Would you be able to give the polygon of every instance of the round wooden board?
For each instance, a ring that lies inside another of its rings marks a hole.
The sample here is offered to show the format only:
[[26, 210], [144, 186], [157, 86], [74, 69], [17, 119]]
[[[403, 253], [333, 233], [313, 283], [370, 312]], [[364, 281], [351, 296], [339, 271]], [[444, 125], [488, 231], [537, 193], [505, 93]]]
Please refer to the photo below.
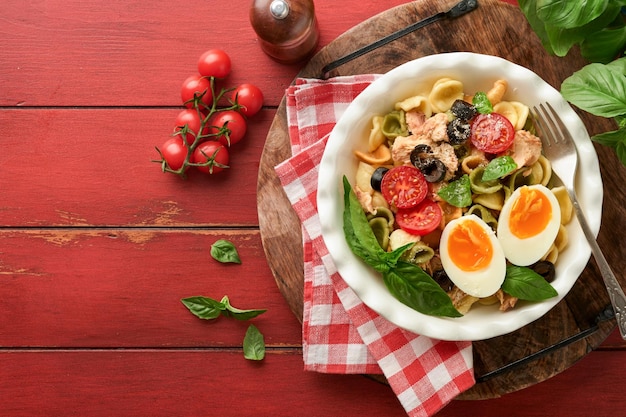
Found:
[[[457, 19], [435, 23], [344, 65], [332, 72], [331, 76], [365, 73], [383, 73], [402, 63], [430, 54], [457, 51], [466, 51], [500, 56], [531, 69], [557, 89], [565, 78], [586, 64], [575, 52], [564, 58], [549, 56], [517, 7], [495, 0], [480, 0], [479, 9]], [[284, 99], [268, 134], [261, 161], [258, 182], [258, 212], [262, 240], [269, 264], [279, 288], [295, 315], [302, 321], [303, 297], [303, 265], [300, 222], [292, 209], [276, 176], [274, 167], [291, 156]], [[594, 325], [595, 318], [610, 302], [596, 264], [592, 260], [566, 298], [541, 319], [511, 334], [474, 343], [475, 375], [480, 376], [554, 344]], [[600, 344], [614, 328], [614, 321], [600, 323], [598, 331], [583, 339], [476, 385], [458, 398], [463, 399], [481, 399], [492, 398], [524, 388], [547, 379], [566, 369]], [[322, 49], [300, 73], [298, 77], [319, 78], [322, 66], [407, 25], [451, 7], [457, 1], [437, 2], [418, 0], [386, 11], [354, 27]], [[601, 231], [598, 240], [623, 287], [626, 281], [621, 275], [626, 269], [626, 259], [622, 245], [615, 243], [622, 241], [620, 226], [626, 215], [625, 195], [626, 171], [609, 148], [596, 146], [600, 160], [605, 194]], [[613, 122], [580, 113], [590, 135], [614, 129]]]

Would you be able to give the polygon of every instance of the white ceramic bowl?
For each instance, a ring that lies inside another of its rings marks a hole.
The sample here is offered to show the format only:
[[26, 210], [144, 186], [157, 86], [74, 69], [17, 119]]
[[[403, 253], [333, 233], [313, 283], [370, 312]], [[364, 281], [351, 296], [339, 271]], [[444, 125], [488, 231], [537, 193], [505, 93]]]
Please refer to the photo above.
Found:
[[386, 288], [380, 275], [353, 254], [348, 246], [343, 233], [343, 194], [342, 179], [344, 175], [353, 183], [358, 162], [352, 151], [356, 149], [366, 150], [372, 116], [382, 115], [392, 110], [395, 103], [413, 95], [427, 91], [437, 78], [446, 76], [461, 80], [469, 93], [488, 90], [496, 79], [506, 79], [510, 87], [504, 99], [519, 101], [529, 106], [548, 101], [560, 115], [575, 139], [580, 158], [576, 187], [580, 202], [592, 230], [597, 234], [600, 227], [603, 192], [597, 156], [584, 125], [559, 92], [530, 70], [498, 57], [463, 52], [432, 55], [406, 63], [383, 75], [362, 92], [348, 107], [331, 134], [321, 162], [317, 198], [323, 238], [341, 276], [365, 304], [396, 325], [412, 332], [443, 340], [483, 340], [512, 332], [543, 316], [567, 294], [583, 270], [590, 257], [590, 249], [575, 218], [567, 227], [570, 237], [568, 247], [561, 253], [556, 265], [556, 277], [552, 284], [559, 295], [543, 302], [520, 302], [512, 311], [500, 312], [496, 306], [483, 306], [475, 304], [467, 314], [460, 318], [443, 318], [424, 315], [399, 302]]

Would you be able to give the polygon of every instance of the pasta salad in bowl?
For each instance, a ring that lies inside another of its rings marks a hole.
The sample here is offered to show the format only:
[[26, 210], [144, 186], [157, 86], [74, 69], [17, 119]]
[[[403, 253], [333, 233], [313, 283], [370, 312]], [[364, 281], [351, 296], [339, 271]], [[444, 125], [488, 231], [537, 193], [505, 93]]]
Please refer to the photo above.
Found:
[[576, 140], [580, 158], [577, 189], [584, 210], [595, 233], [599, 231], [603, 196], [597, 157], [584, 125], [558, 92], [530, 70], [498, 57], [462, 52], [432, 55], [403, 64], [375, 80], [347, 108], [330, 135], [320, 166], [317, 200], [323, 239], [341, 276], [366, 305], [396, 325], [416, 333], [443, 340], [481, 340], [509, 333], [543, 316], [567, 294], [584, 268], [591, 253], [572, 211], [571, 201], [551, 171], [550, 161], [543, 155], [540, 134], [535, 128], [530, 109], [541, 102], [551, 102]]

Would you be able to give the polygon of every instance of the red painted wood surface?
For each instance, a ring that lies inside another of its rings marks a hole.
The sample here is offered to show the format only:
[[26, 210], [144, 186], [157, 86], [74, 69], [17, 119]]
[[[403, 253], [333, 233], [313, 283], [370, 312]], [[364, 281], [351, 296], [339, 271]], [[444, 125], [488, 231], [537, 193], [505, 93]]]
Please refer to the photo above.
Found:
[[[300, 325], [278, 290], [261, 248], [256, 207], [256, 176], [265, 138], [283, 93], [304, 64], [285, 66], [271, 61], [259, 48], [247, 16], [249, 1], [191, 0], [177, 5], [167, 1], [110, 0], [105, 2], [5, 0], [0, 17], [0, 181], [0, 415], [178, 416], [216, 414], [231, 416], [405, 415], [389, 387], [362, 376], [322, 375], [302, 371]], [[179, 89], [184, 78], [195, 72], [196, 57], [211, 47], [225, 48], [234, 62], [230, 85], [250, 81], [262, 87], [266, 97], [264, 112], [251, 120], [248, 136], [232, 155], [232, 171], [220, 178], [192, 177], [184, 181], [161, 173], [152, 159], [173, 128], [173, 120], [180, 108]], [[443, 416], [481, 415], [538, 416], [566, 414], [572, 416], [609, 415], [626, 406], [622, 386], [626, 363], [626, 345], [615, 331], [604, 344], [567, 371], [547, 381], [492, 401], [454, 401], [439, 414]], [[265, 336], [269, 354], [261, 364], [244, 360], [240, 346], [247, 324], [222, 319], [210, 323], [191, 316], [179, 300], [191, 295], [227, 296], [240, 308], [268, 308], [268, 312], [253, 321]], [[321, 35], [320, 48], [356, 24], [405, 1], [346, 0], [341, 2], [316, 0]], [[240, 251], [243, 265], [222, 265], [209, 258], [210, 245], [219, 238], [231, 239]]]

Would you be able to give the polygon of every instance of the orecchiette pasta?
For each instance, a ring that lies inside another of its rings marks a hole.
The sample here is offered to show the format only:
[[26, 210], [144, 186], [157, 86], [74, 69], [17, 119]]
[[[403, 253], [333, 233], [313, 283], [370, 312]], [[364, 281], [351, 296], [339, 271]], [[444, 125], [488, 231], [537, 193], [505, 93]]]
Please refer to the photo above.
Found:
[[460, 81], [449, 78], [441, 78], [435, 82], [428, 97], [428, 101], [433, 112], [442, 113], [450, 109], [455, 100], [463, 99], [464, 95], [464, 89], [463, 85]]
[[418, 111], [424, 114], [426, 118], [431, 117], [432, 113], [432, 109], [430, 104], [428, 98], [424, 96], [413, 96], [395, 104], [395, 110], [402, 110], [406, 112], [413, 111]]
[[374, 152], [377, 148], [385, 143], [387, 139], [382, 131], [382, 123], [384, 119], [382, 116], [377, 116], [372, 119], [372, 128], [370, 132], [368, 143], [368, 152]]

